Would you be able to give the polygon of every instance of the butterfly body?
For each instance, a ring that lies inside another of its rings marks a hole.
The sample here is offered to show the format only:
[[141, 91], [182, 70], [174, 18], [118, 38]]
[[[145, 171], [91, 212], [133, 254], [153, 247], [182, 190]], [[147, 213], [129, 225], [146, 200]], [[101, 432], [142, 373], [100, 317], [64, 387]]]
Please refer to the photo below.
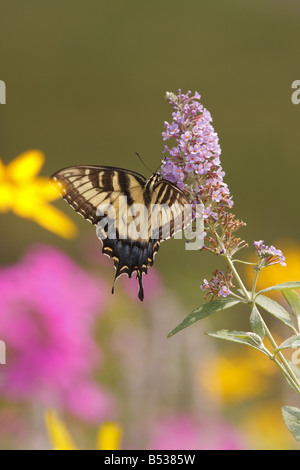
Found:
[[102, 252], [113, 259], [116, 270], [114, 284], [117, 278], [125, 273], [129, 278], [135, 272], [139, 285], [139, 299], [143, 300], [144, 296], [142, 280], [143, 274], [147, 274], [148, 267], [153, 265], [155, 255], [159, 249], [160, 243], [170, 237], [190, 223], [190, 219], [184, 220], [183, 214], [184, 208], [188, 203], [186, 196], [179, 188], [172, 183], [161, 178], [159, 173], [155, 173], [148, 179], [136, 172], [115, 167], [83, 165], [70, 167], [60, 170], [50, 178], [58, 184], [60, 195], [80, 214], [97, 227], [97, 233], [103, 244]]

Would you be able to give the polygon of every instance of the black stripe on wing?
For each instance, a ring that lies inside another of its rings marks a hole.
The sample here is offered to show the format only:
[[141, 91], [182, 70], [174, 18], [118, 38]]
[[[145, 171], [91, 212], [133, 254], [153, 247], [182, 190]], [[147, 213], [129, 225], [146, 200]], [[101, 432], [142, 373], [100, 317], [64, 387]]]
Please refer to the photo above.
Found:
[[59, 187], [61, 196], [70, 204], [72, 208], [93, 224], [97, 224], [101, 219], [97, 214], [97, 209], [102, 202], [110, 202], [110, 198], [114, 193], [127, 196], [128, 202], [133, 201], [130, 194], [131, 187], [141, 187], [142, 191], [147, 179], [138, 173], [115, 167], [99, 166], [75, 166], [63, 169], [52, 175], [51, 180], [55, 181]]
[[161, 214], [158, 226], [157, 226], [155, 231], [158, 235], [158, 239], [163, 242], [192, 223], [192, 214], [187, 197], [176, 185], [166, 180], [161, 179], [155, 184], [151, 204], [155, 204], [159, 206], [161, 210]]

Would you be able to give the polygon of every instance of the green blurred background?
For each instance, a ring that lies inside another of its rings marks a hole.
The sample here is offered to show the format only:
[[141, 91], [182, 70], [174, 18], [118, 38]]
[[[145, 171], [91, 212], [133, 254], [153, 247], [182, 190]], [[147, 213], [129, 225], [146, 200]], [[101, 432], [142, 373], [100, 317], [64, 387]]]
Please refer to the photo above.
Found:
[[[196, 90], [202, 95], [202, 103], [211, 112], [215, 129], [218, 133], [222, 150], [221, 159], [226, 175], [225, 179], [234, 197], [234, 213], [248, 224], [239, 234], [252, 245], [253, 240], [264, 239], [269, 245], [284, 237], [300, 242], [299, 224], [300, 108], [291, 102], [292, 82], [300, 78], [299, 56], [300, 34], [300, 3], [294, 0], [231, 0], [218, 2], [193, 0], [169, 0], [145, 2], [134, 0], [38, 1], [2, 0], [0, 6], [1, 80], [5, 81], [7, 89], [7, 104], [0, 107], [1, 142], [0, 154], [5, 164], [26, 149], [38, 148], [47, 155], [42, 175], [48, 175], [65, 166], [79, 164], [116, 165], [148, 174], [134, 154], [139, 152], [149, 167], [155, 169], [161, 160], [164, 145], [161, 135], [164, 120], [170, 121], [171, 109], [164, 99], [165, 91]], [[206, 253], [187, 252], [180, 241], [171, 240], [163, 244], [155, 263], [169, 289], [174, 290], [182, 301], [184, 316], [202, 300], [199, 284], [219, 265], [219, 260]], [[0, 214], [1, 232], [1, 264], [17, 261], [28, 245], [38, 240], [60, 247], [80, 261], [79, 249], [83, 239], [91, 240], [95, 230], [77, 215], [61, 200], [55, 204], [75, 221], [81, 234], [75, 241], [65, 241], [28, 221], [12, 215]]]
[[[47, 159], [44, 174], [51, 174], [61, 167], [82, 163], [118, 165], [145, 173], [134, 152], [139, 152], [151, 168], [156, 168], [162, 158], [163, 142], [161, 136], [164, 120], [170, 120], [170, 109], [164, 98], [165, 90], [199, 90], [204, 106], [211, 111], [222, 149], [221, 159], [228, 183], [235, 200], [235, 213], [249, 225], [242, 235], [249, 241], [262, 238], [271, 242], [283, 236], [299, 239], [298, 189], [299, 183], [300, 107], [291, 103], [291, 83], [299, 78], [300, 4], [295, 1], [233, 1], [219, 2], [188, 0], [184, 3], [172, 0], [145, 2], [131, 0], [123, 1], [10, 1], [2, 0], [0, 8], [1, 78], [7, 85], [7, 104], [0, 109], [1, 127], [0, 153], [5, 163], [26, 149], [37, 148], [45, 152]], [[156, 262], [170, 287], [185, 283], [182, 292], [187, 293], [191, 304], [198, 302], [198, 288], [202, 274], [209, 273], [216, 262], [210, 256], [185, 252], [177, 241], [165, 243]], [[25, 245], [37, 239], [62, 244], [61, 240], [40, 230], [32, 231], [32, 223], [1, 216], [1, 261], [8, 262], [19, 257]], [[72, 214], [81, 231], [92, 231], [91, 227]], [[76, 255], [76, 244], [66, 243], [67, 248]], [[58, 205], [70, 215], [70, 211], [62, 202]]]

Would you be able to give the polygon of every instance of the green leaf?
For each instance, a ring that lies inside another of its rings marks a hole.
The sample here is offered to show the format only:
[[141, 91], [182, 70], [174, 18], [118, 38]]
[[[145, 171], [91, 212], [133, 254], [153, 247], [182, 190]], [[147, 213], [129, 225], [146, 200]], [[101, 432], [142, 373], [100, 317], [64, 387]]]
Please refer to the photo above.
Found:
[[263, 340], [265, 336], [265, 328], [263, 322], [263, 320], [258, 310], [254, 304], [250, 317], [250, 326], [252, 331], [260, 336], [261, 339]]
[[238, 343], [250, 346], [262, 352], [270, 358], [270, 354], [264, 346], [260, 336], [258, 334], [251, 332], [235, 331], [221, 330], [215, 332], [205, 333], [209, 336], [222, 339], [229, 341]]
[[300, 335], [294, 335], [292, 336], [281, 343], [279, 347], [274, 350], [275, 354], [276, 353], [281, 350], [289, 348], [295, 349], [300, 347]]
[[231, 307], [241, 302], [237, 299], [227, 298], [223, 298], [221, 299], [216, 299], [206, 303], [198, 307], [193, 311], [176, 327], [168, 334], [168, 338], [179, 332], [181, 330], [190, 326], [196, 322], [214, 313]]
[[282, 408], [282, 412], [285, 423], [287, 427], [297, 441], [300, 442], [300, 409], [295, 407], [285, 406], [283, 407]]
[[290, 316], [289, 312], [277, 302], [275, 300], [271, 299], [270, 298], [263, 295], [258, 295], [260, 296], [256, 298], [255, 303], [257, 304], [281, 321], [287, 326], [292, 329], [295, 333], [297, 333]]
[[282, 289], [282, 292], [290, 307], [292, 311], [292, 312], [295, 316], [296, 317], [300, 316], [300, 298], [298, 294], [294, 291], [291, 289]]
[[300, 289], [300, 281], [293, 281], [295, 282], [290, 282], [279, 284], [276, 285], [262, 290], [257, 293], [256, 296], [256, 297], [261, 294], [267, 292], [272, 291], [276, 291], [286, 289]]
[[[300, 385], [300, 370], [297, 366], [297, 365], [292, 362], [293, 361], [287, 360], [287, 362], [292, 370], [296, 378]], [[288, 383], [293, 389], [297, 394], [298, 392], [294, 386], [293, 384], [287, 376], [286, 379]]]
[[300, 368], [297, 367], [292, 361], [288, 360], [287, 361], [289, 365], [293, 371], [296, 377], [300, 384]]
[[283, 289], [282, 292], [291, 309], [292, 312], [297, 321], [298, 329], [300, 332], [300, 298], [298, 294], [294, 291], [291, 289]]

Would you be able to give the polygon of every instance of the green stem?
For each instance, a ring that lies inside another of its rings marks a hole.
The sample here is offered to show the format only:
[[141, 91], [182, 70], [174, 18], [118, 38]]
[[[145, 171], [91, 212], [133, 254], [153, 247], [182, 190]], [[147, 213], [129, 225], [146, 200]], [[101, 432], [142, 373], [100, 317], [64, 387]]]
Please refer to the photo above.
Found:
[[[255, 271], [255, 277], [253, 286], [252, 291], [252, 296], [250, 296], [243, 282], [238, 273], [230, 256], [227, 254], [223, 244], [219, 237], [219, 243], [221, 247], [224, 251], [224, 255], [229, 266], [247, 301], [252, 304], [255, 293], [257, 278], [260, 271]], [[300, 394], [300, 384], [296, 376], [281, 351], [280, 350], [277, 354], [280, 359], [280, 361], [274, 356], [274, 361], [279, 368], [285, 376], [294, 386], [297, 392]], [[273, 348], [277, 349], [278, 347], [271, 333], [263, 319], [262, 319], [267, 336]]]
[[[299, 394], [300, 394], [300, 385], [297, 378], [289, 364], [281, 351], [280, 350], [277, 354], [281, 361], [281, 363], [277, 360], [275, 356], [274, 357], [274, 361], [284, 374], [293, 384]], [[263, 324], [268, 338], [274, 349], [275, 349], [279, 348], [264, 320], [262, 319]]]
[[230, 292], [230, 295], [235, 298], [239, 300], [240, 300], [240, 301], [245, 303], [245, 301], [244, 297], [242, 297], [238, 295], [233, 292]]
[[226, 254], [225, 253], [225, 257], [230, 268], [242, 291], [246, 300], [249, 302], [252, 300], [247, 290], [238, 273], [233, 263], [231, 258]]
[[237, 259], [233, 259], [232, 262], [235, 263], [245, 264], [248, 265], [255, 266], [255, 263], [249, 262], [245, 262], [247, 261]]
[[256, 288], [257, 281], [258, 277], [260, 271], [257, 269], [255, 269], [255, 274], [252, 290], [252, 299], [254, 299]]

